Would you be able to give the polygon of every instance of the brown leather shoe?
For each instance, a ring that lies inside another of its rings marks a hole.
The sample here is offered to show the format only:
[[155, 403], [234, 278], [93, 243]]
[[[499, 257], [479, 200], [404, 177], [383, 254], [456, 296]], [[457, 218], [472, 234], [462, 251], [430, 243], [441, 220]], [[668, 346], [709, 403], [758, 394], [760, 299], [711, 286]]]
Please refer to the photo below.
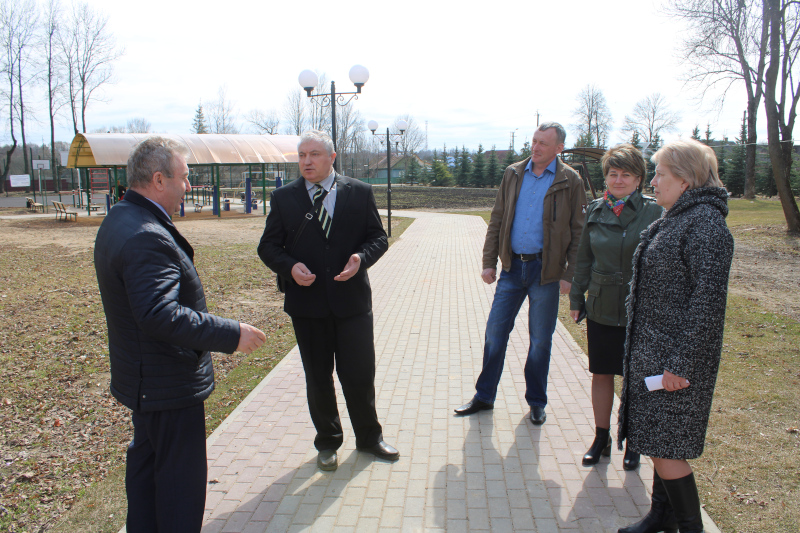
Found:
[[483, 401], [473, 397], [470, 401], [458, 408], [454, 409], [455, 413], [460, 416], [465, 416], [473, 414], [483, 410], [492, 410], [494, 405]]

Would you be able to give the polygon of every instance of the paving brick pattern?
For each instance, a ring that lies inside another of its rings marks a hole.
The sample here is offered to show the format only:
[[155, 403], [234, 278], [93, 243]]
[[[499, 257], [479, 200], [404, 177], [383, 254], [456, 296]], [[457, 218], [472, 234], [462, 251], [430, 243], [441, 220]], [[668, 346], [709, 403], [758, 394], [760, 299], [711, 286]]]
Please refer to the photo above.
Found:
[[647, 512], [653, 467], [645, 460], [637, 472], [625, 472], [615, 445], [610, 462], [605, 458], [595, 469], [581, 466], [581, 456], [592, 442], [594, 428], [590, 396], [590, 378], [584, 356], [560, 324], [555, 334], [548, 390], [547, 422], [541, 428], [531, 424], [524, 396], [523, 366], [527, 351], [527, 306], [523, 307], [512, 335], [494, 410], [463, 418], [454, 417], [452, 409], [472, 397], [481, 366], [484, 329], [494, 289], [480, 280], [480, 260], [486, 225], [480, 217], [426, 213], [404, 213], [417, 219], [370, 272], [374, 295], [378, 411], [386, 441], [400, 449], [402, 459], [392, 464], [355, 450], [355, 442], [342, 395], [337, 396], [345, 433], [338, 470], [328, 474], [316, 469], [315, 433], [307, 409], [302, 365], [295, 347], [208, 440], [209, 483], [203, 532], [480, 532], [614, 531]]

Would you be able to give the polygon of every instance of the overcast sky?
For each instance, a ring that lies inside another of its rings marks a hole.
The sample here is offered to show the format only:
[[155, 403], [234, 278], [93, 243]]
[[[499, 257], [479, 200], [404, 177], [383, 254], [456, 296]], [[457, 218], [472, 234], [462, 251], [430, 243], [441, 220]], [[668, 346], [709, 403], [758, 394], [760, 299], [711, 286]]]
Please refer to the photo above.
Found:
[[[426, 122], [429, 148], [463, 146], [505, 149], [516, 131], [516, 150], [534, 133], [538, 110], [541, 121], [556, 120], [568, 127], [567, 147], [575, 142], [573, 111], [581, 88], [593, 83], [604, 93], [613, 115], [612, 143], [624, 140], [619, 128], [638, 100], [660, 91], [682, 118], [679, 132], [666, 138], [688, 137], [696, 124], [704, 131], [709, 122], [715, 137], [737, 137], [746, 100], [743, 86], [731, 88], [724, 110], [713, 108], [714, 95], [707, 95], [702, 104], [696, 102], [697, 91], [682, 84], [683, 70], [677, 55], [683, 26], [659, 13], [660, 3], [649, 0], [491, 1], [408, 0], [391, 4], [377, 1], [257, 1], [87, 0], [109, 16], [110, 27], [124, 53], [115, 66], [116, 83], [105, 88], [102, 102], [93, 102], [87, 115], [88, 130], [125, 124], [131, 118], [144, 117], [157, 132], [188, 133], [198, 103], [214, 101], [219, 87], [224, 84], [244, 126], [244, 114], [255, 108], [280, 112], [302, 69], [313, 69], [336, 81], [337, 92], [354, 89], [347, 75], [352, 64], [367, 66], [371, 76], [355, 106], [366, 120], [375, 119], [383, 129], [402, 114], [410, 114], [423, 128]], [[44, 103], [35, 113], [41, 124], [28, 124], [29, 140], [38, 142], [49, 137]], [[71, 125], [65, 117], [56, 138], [71, 141]], [[767, 140], [762, 117], [758, 141]]]

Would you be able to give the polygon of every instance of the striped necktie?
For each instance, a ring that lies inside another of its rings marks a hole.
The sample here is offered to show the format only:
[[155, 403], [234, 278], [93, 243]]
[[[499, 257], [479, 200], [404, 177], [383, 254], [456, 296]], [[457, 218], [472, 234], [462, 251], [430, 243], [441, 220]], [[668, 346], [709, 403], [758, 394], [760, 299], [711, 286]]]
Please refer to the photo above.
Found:
[[[324, 206], [325, 205], [321, 205], [318, 218], [327, 239], [329, 237], [330, 229], [332, 220]], [[317, 201], [324, 192], [324, 188], [319, 185], [315, 185], [317, 189], [313, 197], [313, 202], [316, 206]]]

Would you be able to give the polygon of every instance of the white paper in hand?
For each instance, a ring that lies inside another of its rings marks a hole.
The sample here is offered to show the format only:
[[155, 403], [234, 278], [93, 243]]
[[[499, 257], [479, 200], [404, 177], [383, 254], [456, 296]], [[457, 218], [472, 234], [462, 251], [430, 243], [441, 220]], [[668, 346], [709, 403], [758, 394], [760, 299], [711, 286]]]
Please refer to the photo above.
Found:
[[663, 374], [659, 375], [651, 376], [645, 378], [645, 383], [649, 391], [662, 390], [664, 387], [662, 382], [663, 378]]

